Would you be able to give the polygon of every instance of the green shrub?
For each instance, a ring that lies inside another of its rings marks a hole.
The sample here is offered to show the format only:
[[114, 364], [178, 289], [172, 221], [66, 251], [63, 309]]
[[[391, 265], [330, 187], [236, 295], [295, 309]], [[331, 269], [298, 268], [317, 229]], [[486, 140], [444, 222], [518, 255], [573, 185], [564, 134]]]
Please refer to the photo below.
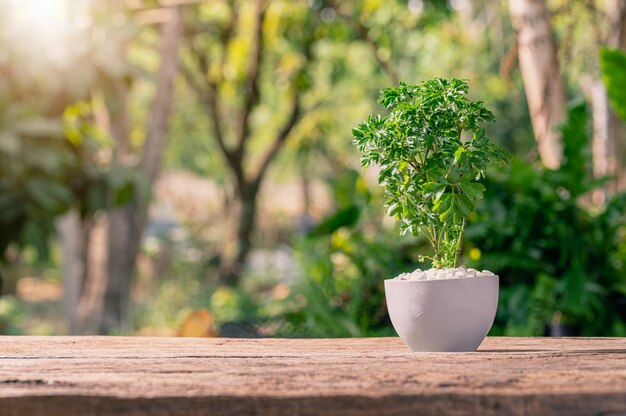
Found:
[[487, 192], [466, 234], [475, 257], [479, 248], [481, 255], [475, 267], [487, 267], [500, 275], [501, 296], [493, 333], [512, 335], [543, 335], [550, 324], [559, 322], [575, 326], [582, 335], [626, 335], [626, 324], [620, 316], [621, 310], [618, 304], [626, 292], [626, 245], [624, 241], [626, 205], [626, 194], [616, 195], [600, 210], [592, 208], [585, 199], [591, 191], [606, 182], [606, 178], [597, 180], [591, 178], [588, 149], [589, 128], [586, 108], [583, 104], [570, 107], [567, 122], [562, 128], [564, 140], [564, 164], [557, 170], [538, 169], [518, 159], [513, 161], [511, 166], [494, 174], [487, 185]]

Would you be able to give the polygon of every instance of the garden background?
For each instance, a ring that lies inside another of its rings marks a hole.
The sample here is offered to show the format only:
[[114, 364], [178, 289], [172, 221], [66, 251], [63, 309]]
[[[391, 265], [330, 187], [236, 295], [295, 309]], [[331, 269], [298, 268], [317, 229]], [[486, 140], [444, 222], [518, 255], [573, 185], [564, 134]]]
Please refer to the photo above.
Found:
[[500, 274], [500, 303], [492, 335], [557, 335], [626, 336], [626, 179], [623, 165], [626, 135], [626, 2], [622, 0], [447, 0], [290, 0], [0, 0], [0, 271], [2, 279], [0, 334], [117, 334], [254, 337], [263, 336], [333, 337], [394, 335], [384, 304], [383, 281], [400, 273], [430, 266], [417, 260], [427, 249], [424, 241], [399, 236], [399, 224], [385, 214], [376, 171], [362, 171], [350, 130], [369, 114], [385, 111], [375, 103], [380, 89], [403, 81], [413, 84], [436, 76], [469, 80], [471, 99], [481, 99], [498, 120], [487, 128], [490, 138], [515, 155], [509, 166], [490, 170], [486, 193], [465, 234], [462, 264]]

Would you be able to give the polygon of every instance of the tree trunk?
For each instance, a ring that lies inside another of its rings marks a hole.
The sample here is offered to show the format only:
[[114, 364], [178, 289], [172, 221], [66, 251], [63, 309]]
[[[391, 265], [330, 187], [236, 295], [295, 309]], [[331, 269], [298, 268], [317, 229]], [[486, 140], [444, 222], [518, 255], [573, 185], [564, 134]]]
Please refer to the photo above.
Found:
[[[623, 121], [609, 108], [608, 115], [610, 128], [608, 140], [608, 153], [611, 157], [608, 161], [610, 174], [615, 176], [612, 186], [613, 193], [619, 192], [623, 189], [622, 182], [622, 177], [624, 173], [624, 167], [622, 162], [623, 156], [623, 147], [621, 141], [621, 137], [623, 130]], [[626, 1], [622, 0], [606, 0], [607, 6], [607, 15], [610, 16], [611, 31], [608, 36], [607, 43], [609, 47], [626, 50]]]
[[[611, 109], [607, 92], [605, 87], [601, 80], [588, 77], [583, 80], [583, 89], [591, 106], [593, 127], [592, 150], [593, 174], [596, 179], [608, 176], [613, 176], [614, 180], [602, 187], [596, 188], [592, 194], [592, 202], [599, 205], [604, 203], [610, 194], [618, 192], [620, 188], [620, 178], [622, 174], [621, 160], [622, 148], [620, 139], [621, 131], [621, 121]], [[606, 14], [609, 18], [609, 25], [610, 29], [606, 41], [606, 45], [611, 48], [623, 49], [626, 45], [626, 26], [624, 22], [626, 18], [626, 2], [622, 0], [606, 0]]]
[[566, 102], [566, 98], [558, 63], [556, 43], [550, 22], [545, 0], [509, 0], [509, 5], [512, 22], [517, 32], [519, 63], [529, 107], [533, 129], [537, 143], [538, 152], [543, 163], [548, 169], [556, 169], [561, 165], [562, 151], [562, 145], [560, 133], [554, 129], [564, 119]]
[[223, 283], [230, 286], [236, 286], [239, 282], [244, 267], [252, 247], [252, 242], [251, 238], [255, 229], [257, 210], [257, 202], [260, 185], [251, 184], [246, 182], [238, 185], [239, 212], [237, 226], [236, 243], [237, 241], [235, 256], [222, 267], [220, 279]]
[[62, 273], [63, 277], [65, 314], [67, 323], [67, 329], [70, 334], [75, 334], [79, 333], [79, 322], [78, 309], [86, 277], [86, 269], [87, 249], [85, 228], [79, 213], [75, 210], [72, 210], [59, 219], [57, 226], [57, 230], [62, 253]]
[[238, 232], [237, 236], [238, 246], [237, 254], [235, 260], [238, 266], [241, 267], [245, 264], [252, 246], [251, 238], [256, 222], [257, 207], [258, 187], [253, 185], [251, 186], [247, 186], [245, 190], [241, 195], [241, 207]]
[[[613, 174], [615, 167], [615, 156], [612, 151], [611, 146], [611, 142], [612, 132], [614, 125], [611, 119], [611, 114], [607, 92], [602, 82], [589, 76], [582, 79], [582, 88], [590, 105], [592, 119], [593, 131], [591, 147], [592, 159], [592, 171], [594, 178], [601, 178]], [[594, 189], [591, 196], [591, 202], [596, 205], [601, 205], [606, 201], [608, 193], [608, 184]]]
[[[107, 334], [116, 330], [127, 331], [131, 329], [131, 285], [138, 249], [147, 211], [147, 197], [137, 192], [132, 202], [111, 212], [109, 218], [108, 241], [108, 258], [107, 267], [108, 277], [104, 300], [103, 312], [100, 325], [100, 333]], [[162, 30], [161, 65], [157, 75], [155, 96], [151, 111], [140, 168], [150, 186], [160, 171], [161, 156], [165, 148], [168, 123], [173, 97], [173, 79], [177, 71], [179, 42], [182, 34], [182, 11], [180, 7], [170, 9], [170, 18], [165, 22]], [[111, 120], [111, 130], [120, 132], [118, 143], [124, 143], [127, 139], [127, 128], [115, 128], [116, 122]], [[120, 161], [130, 156], [119, 153]], [[119, 146], [118, 151], [124, 150]]]
[[[135, 234], [134, 208], [131, 204], [118, 208], [112, 208], [108, 214], [107, 238], [106, 281], [98, 330], [99, 334], [108, 334], [114, 330], [127, 330], [129, 326], [128, 321], [130, 280], [128, 272], [128, 263], [134, 261], [135, 244], [133, 238]], [[129, 129], [127, 115], [129, 85], [123, 78], [116, 81], [115, 101], [109, 108], [110, 132], [116, 143], [116, 164], [124, 166], [130, 165], [132, 156], [128, 145], [129, 139]]]
[[107, 234], [107, 251], [108, 255], [106, 264], [107, 276], [101, 317], [98, 330], [100, 334], [108, 334], [114, 331], [128, 331], [132, 329], [130, 312], [131, 308], [130, 294], [132, 277], [137, 250], [139, 230], [136, 205], [134, 201], [122, 207], [109, 211]]
[[103, 309], [105, 286], [107, 279], [107, 260], [108, 256], [107, 239], [107, 216], [103, 214], [97, 214], [86, 221], [84, 227], [86, 227], [85, 246], [87, 250], [86, 255], [86, 278], [83, 284], [82, 292], [78, 308], [79, 333], [84, 334], [94, 334], [98, 333], [101, 314]]

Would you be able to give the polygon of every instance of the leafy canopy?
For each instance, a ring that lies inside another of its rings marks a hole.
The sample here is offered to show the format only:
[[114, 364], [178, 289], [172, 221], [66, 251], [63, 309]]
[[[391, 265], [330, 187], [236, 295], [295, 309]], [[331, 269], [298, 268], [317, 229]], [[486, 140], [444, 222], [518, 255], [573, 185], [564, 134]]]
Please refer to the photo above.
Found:
[[457, 79], [449, 80], [436, 78], [417, 85], [408, 85], [402, 81], [397, 87], [382, 89], [378, 102], [390, 111], [388, 116], [372, 115], [353, 129], [354, 142], [362, 154], [361, 163], [364, 168], [373, 165], [380, 165], [379, 181], [385, 190], [387, 213], [402, 221], [401, 234], [424, 235], [434, 248], [434, 256], [427, 256], [436, 268], [457, 266], [466, 221], [483, 195], [485, 188], [480, 182], [488, 166], [508, 161], [509, 155], [489, 140], [482, 126], [483, 122], [495, 122], [495, 116], [479, 101], [470, 101], [467, 97], [469, 87], [465, 81]]

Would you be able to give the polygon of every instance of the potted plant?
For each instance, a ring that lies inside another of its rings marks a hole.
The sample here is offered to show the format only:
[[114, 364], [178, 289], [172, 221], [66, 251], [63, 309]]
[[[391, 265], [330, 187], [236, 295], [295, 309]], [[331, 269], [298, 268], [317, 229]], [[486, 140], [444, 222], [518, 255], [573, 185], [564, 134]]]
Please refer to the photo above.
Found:
[[388, 116], [372, 115], [353, 129], [354, 141], [362, 155], [362, 167], [380, 166], [379, 183], [384, 187], [386, 212], [401, 221], [401, 233], [424, 237], [432, 244], [433, 254], [419, 258], [431, 260], [432, 268], [425, 271], [418, 270], [384, 281], [388, 311], [396, 332], [413, 351], [475, 351], [493, 325], [498, 299], [498, 277], [490, 272], [457, 267], [467, 221], [486, 189], [480, 182], [489, 166], [508, 161], [508, 154], [489, 140], [482, 125], [486, 122], [495, 122], [495, 116], [479, 101], [470, 101], [467, 96], [469, 87], [464, 80], [435, 78], [416, 85], [401, 83], [395, 87], [381, 90], [379, 101], [389, 112]]

